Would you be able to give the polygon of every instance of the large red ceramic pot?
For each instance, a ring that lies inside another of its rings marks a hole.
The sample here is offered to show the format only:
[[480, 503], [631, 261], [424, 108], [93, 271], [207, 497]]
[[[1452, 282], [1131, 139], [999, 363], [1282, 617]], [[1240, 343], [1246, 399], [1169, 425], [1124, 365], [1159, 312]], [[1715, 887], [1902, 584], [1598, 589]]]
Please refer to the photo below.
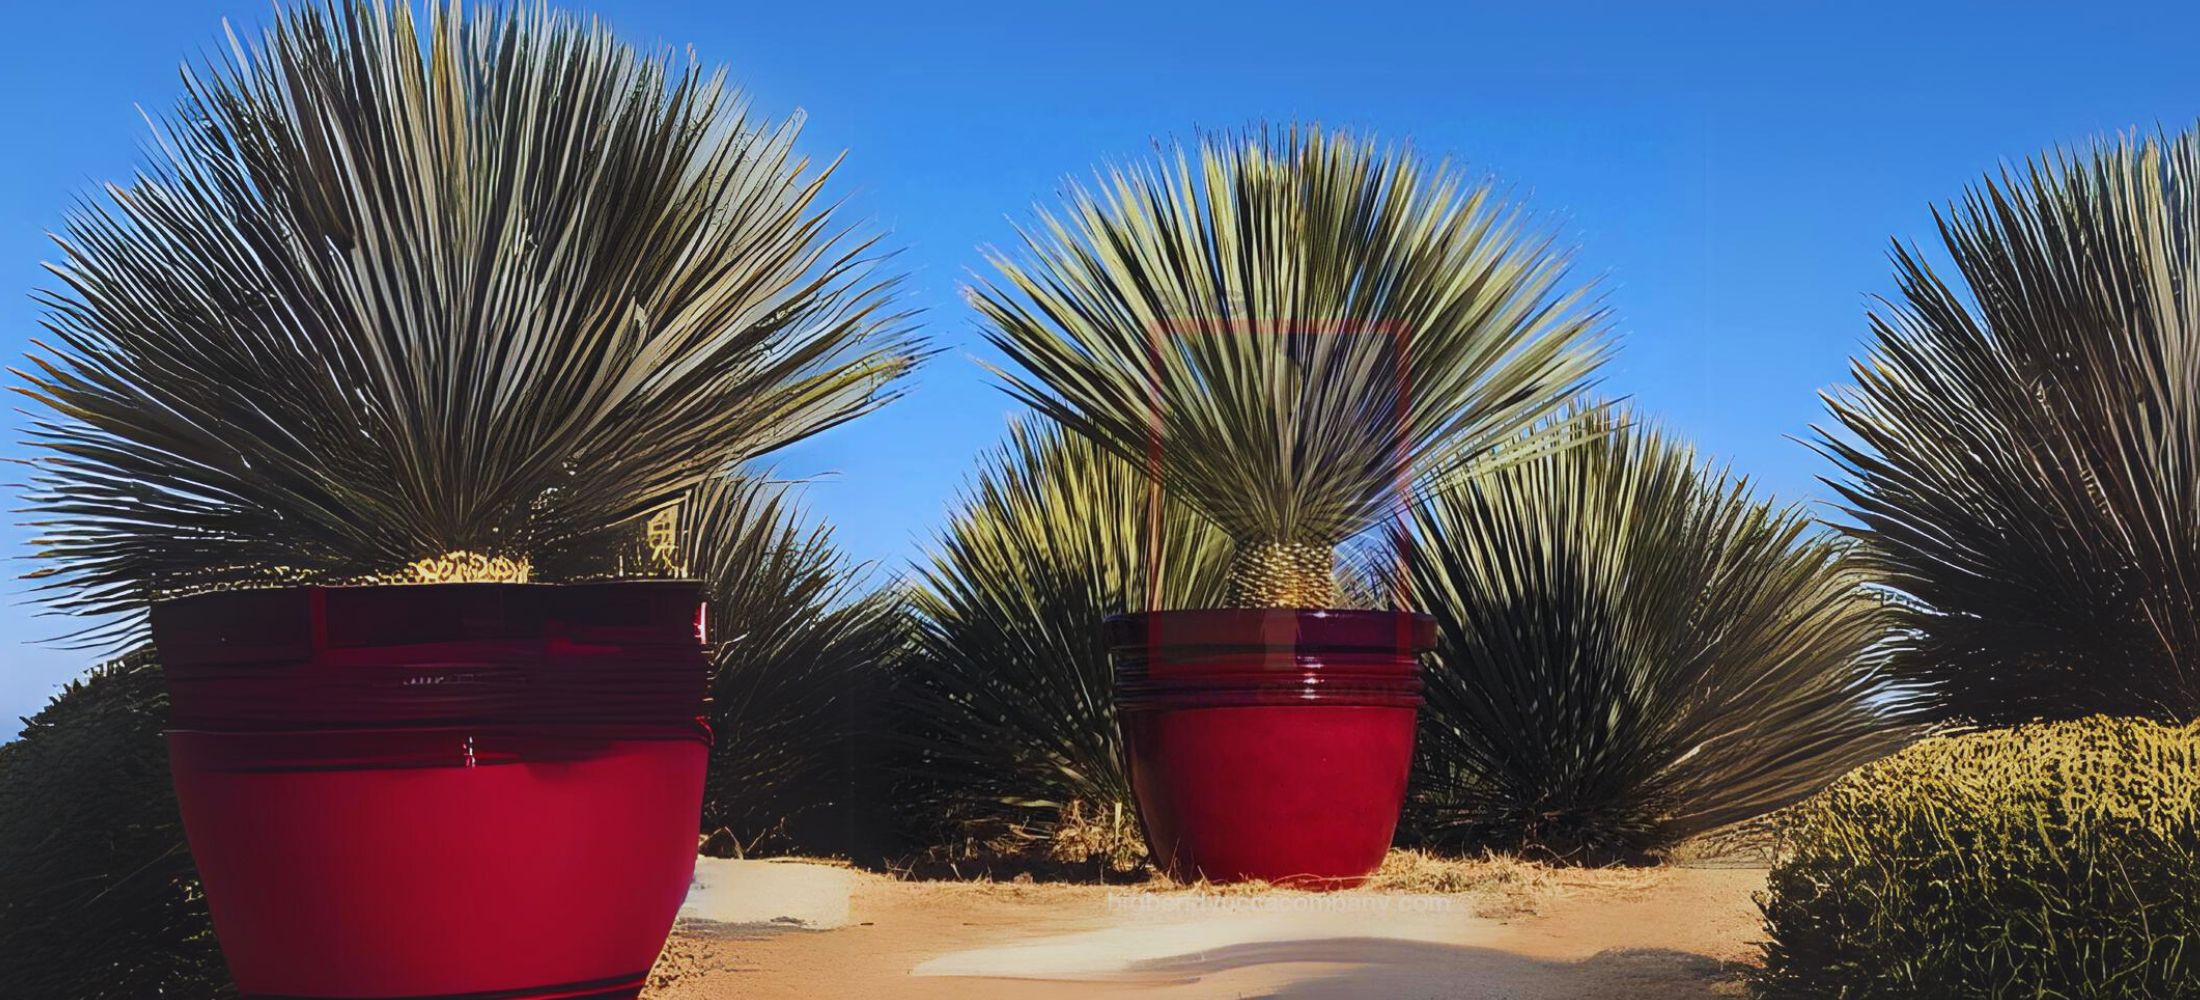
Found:
[[172, 697], [168, 748], [186, 830], [230, 972], [247, 999], [570, 1000], [637, 997], [691, 881], [709, 733], [701, 720], [708, 669], [698, 633], [700, 588], [687, 582], [623, 582], [585, 585], [457, 584], [233, 591], [157, 604], [151, 621]]
[[1436, 623], [1426, 615], [1371, 611], [1234, 609], [1116, 615], [1105, 625], [1116, 676], [1115, 702], [1132, 783], [1149, 847], [1159, 865], [1179, 880], [1266, 881], [1316, 888], [1344, 888], [1359, 884], [1380, 865], [1390, 845], [1405, 793], [1422, 690], [1417, 655], [1433, 647]]

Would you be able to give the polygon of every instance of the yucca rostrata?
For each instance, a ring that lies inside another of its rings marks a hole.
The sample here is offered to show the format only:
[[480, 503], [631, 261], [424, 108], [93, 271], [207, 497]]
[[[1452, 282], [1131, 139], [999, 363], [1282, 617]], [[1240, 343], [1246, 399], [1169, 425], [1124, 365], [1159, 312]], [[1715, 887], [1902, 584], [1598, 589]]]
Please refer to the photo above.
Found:
[[518, 578], [610, 526], [660, 510], [711, 475], [880, 405], [916, 353], [866, 238], [849, 238], [820, 195], [828, 175], [794, 152], [798, 123], [756, 119], [719, 74], [625, 46], [600, 25], [530, 7], [435, 12], [424, 40], [409, 5], [378, 1], [312, 5], [282, 16], [257, 47], [184, 75], [185, 95], [160, 132], [160, 161], [75, 214], [60, 237], [59, 287], [43, 296], [51, 339], [39, 343], [21, 388], [50, 414], [33, 425], [32, 503], [46, 596], [57, 610], [113, 618], [93, 639], [135, 638], [151, 599], [213, 588], [374, 579]]
[[1335, 547], [1400, 509], [1417, 487], [1490, 451], [1582, 389], [1603, 356], [1602, 317], [1584, 287], [1567, 284], [1564, 253], [1489, 181], [1475, 179], [1447, 162], [1425, 163], [1408, 150], [1308, 125], [1210, 136], [1148, 164], [1110, 168], [1024, 232], [1021, 252], [994, 254], [1000, 276], [973, 291], [990, 339], [1015, 363], [1002, 377], [1010, 392], [1048, 417], [1157, 476], [1161, 487], [1219, 525], [1236, 543], [1229, 603], [1241, 607], [1332, 607], [1336, 602], [1333, 567]]
[[863, 792], [877, 761], [862, 758], [875, 698], [889, 680], [886, 667], [907, 641], [904, 600], [896, 589], [863, 589], [868, 567], [853, 563], [832, 539], [830, 528], [803, 513], [786, 486], [750, 476], [719, 480], [689, 492], [672, 535], [681, 569], [702, 582], [708, 597], [712, 677], [710, 714], [715, 738], [703, 804], [705, 849], [717, 854], [744, 854], [756, 848], [854, 855], [866, 849], [876, 834]]
[[907, 798], [937, 836], [996, 841], [1018, 833], [1050, 839], [1049, 852], [1069, 860], [1087, 860], [1068, 833], [1079, 815], [1099, 815], [1110, 829], [1132, 800], [1109, 689], [1109, 667], [1101, 630], [1105, 617], [1154, 605], [1201, 606], [1222, 598], [1228, 561], [1227, 539], [1180, 503], [1167, 505], [1156, 539], [1148, 533], [1148, 485], [1138, 467], [1056, 427], [1018, 423], [1000, 448], [987, 456], [917, 575], [911, 597], [916, 623], [904, 684], [897, 689]]
[[2084, 151], [2058, 151], [1984, 181], [1934, 218], [1955, 274], [1947, 276], [1911, 247], [1894, 249], [1899, 294], [1872, 314], [1872, 351], [1854, 366], [1855, 387], [1829, 397], [1836, 424], [1820, 440], [1843, 472], [1835, 484], [1883, 583], [1901, 595], [1908, 641], [1897, 662], [1905, 675], [1932, 688], [1952, 716], [1997, 724], [2101, 712], [2183, 720], [2200, 717], [2200, 299], [2200, 244], [2190, 232], [2200, 213], [2200, 134], [2127, 136]]
[[1159, 862], [1179, 876], [1350, 884], [1374, 869], [1389, 841], [1403, 792], [1419, 686], [1414, 658], [1430, 639], [1431, 622], [1397, 613], [1336, 611], [1335, 548], [1402, 507], [1421, 486], [1486, 454], [1581, 389], [1602, 356], [1599, 312], [1566, 280], [1562, 256], [1486, 183], [1373, 141], [1296, 126], [1206, 137], [1146, 165], [1113, 168], [1025, 233], [1021, 253], [994, 255], [1001, 275], [972, 292], [991, 339], [1015, 366], [1001, 375], [1011, 393], [1066, 428], [1143, 471], [1156, 489], [1213, 522], [1232, 542], [1227, 610], [1168, 610], [1110, 620], [1118, 711], [1148, 844]]
[[43, 997], [220, 997], [228, 995], [226, 975], [178, 813], [161, 732], [167, 724], [167, 696], [149, 648], [96, 667], [66, 686], [0, 750], [0, 950], [9, 955], [8, 992]]
[[819, 196], [826, 176], [794, 153], [795, 125], [751, 119], [719, 75], [621, 44], [603, 26], [526, 4], [476, 10], [343, 0], [281, 13], [257, 44], [185, 77], [185, 96], [160, 131], [157, 163], [71, 218], [26, 392], [51, 412], [34, 425], [33, 505], [46, 595], [56, 609], [98, 617], [84, 638], [97, 644], [153, 633], [170, 691], [169, 751], [185, 825], [230, 970], [243, 994], [291, 996], [635, 996], [692, 873], [708, 738], [702, 717], [709, 665], [697, 637], [699, 583], [659, 580], [544, 586], [558, 567], [742, 462], [878, 406], [915, 353], [864, 238], [848, 239]]
[[1644, 856], [1692, 835], [1786, 807], [1856, 766], [1898, 748], [1917, 734], [1915, 695], [1890, 685], [1885, 665], [1891, 631], [1886, 599], [1872, 591], [1852, 542], [1820, 529], [1802, 505], [1776, 505], [1726, 470], [1702, 461], [1692, 448], [1620, 411], [1589, 410], [1556, 425], [1562, 446], [1432, 492], [1391, 535], [1395, 559], [1377, 570], [1440, 624], [1422, 723], [1409, 825], [1423, 842], [1455, 847], [1527, 851], [1591, 862]]

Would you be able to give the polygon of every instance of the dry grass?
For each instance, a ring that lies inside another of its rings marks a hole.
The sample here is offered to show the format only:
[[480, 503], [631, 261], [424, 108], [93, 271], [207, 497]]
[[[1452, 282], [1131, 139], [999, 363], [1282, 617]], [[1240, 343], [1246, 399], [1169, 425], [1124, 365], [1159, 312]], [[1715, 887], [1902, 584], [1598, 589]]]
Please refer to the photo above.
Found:
[[1777, 856], [1782, 842], [1793, 821], [1795, 806], [1709, 831], [1678, 844], [1664, 854], [1663, 861], [1684, 867], [1770, 867]]
[[965, 826], [960, 843], [938, 847], [885, 866], [887, 873], [899, 879], [980, 882], [1132, 884], [1148, 881], [1153, 875], [1147, 863], [1143, 835], [1131, 810], [1123, 803], [1093, 806], [1074, 800], [1049, 819], [1030, 822], [979, 822]]
[[[1448, 857], [1417, 850], [1391, 850], [1379, 870], [1360, 886], [1340, 891], [1354, 893], [1468, 896], [1477, 915], [1498, 919], [1513, 919], [1533, 915], [1551, 901], [1582, 894], [1625, 897], [1649, 890], [1667, 878], [1672, 866], [1579, 867], [1554, 865], [1511, 855], [1488, 853], [1478, 857]], [[1019, 899], [1076, 891], [1121, 891], [1202, 894], [1229, 897], [1325, 892], [1321, 888], [1255, 881], [1230, 883], [1179, 882], [1141, 863], [1127, 867], [1109, 863], [1106, 855], [1097, 853], [1072, 861], [1050, 850], [1026, 848], [1012, 851], [969, 850], [952, 858], [937, 856], [890, 866], [881, 874], [900, 881], [923, 883], [947, 892], [968, 892]], [[845, 859], [785, 859], [848, 866]], [[1026, 843], [1033, 846], [1053, 843], [1042, 839]]]
[[1133, 814], [1120, 802], [1087, 811], [1085, 802], [1072, 801], [1057, 820], [1047, 841], [1047, 853], [1053, 860], [1074, 864], [1105, 863], [1112, 871], [1123, 873], [1139, 869], [1146, 861], [1144, 836]]
[[1548, 880], [1549, 867], [1510, 856], [1484, 853], [1480, 858], [1447, 858], [1416, 850], [1394, 850], [1387, 855], [1382, 866], [1364, 887], [1368, 890], [1419, 893], [1446, 893], [1508, 891], [1534, 887]]
[[[1376, 873], [1364, 884], [1344, 892], [1472, 896], [1476, 914], [1497, 919], [1511, 919], [1531, 915], [1551, 900], [1584, 892], [1625, 895], [1641, 892], [1661, 882], [1666, 872], [1656, 867], [1619, 867], [1603, 868], [1557, 867], [1508, 855], [1488, 854], [1473, 858], [1449, 858], [1414, 850], [1392, 850]], [[1274, 884], [1260, 881], [1219, 884], [1204, 881], [1180, 883], [1158, 874], [1140, 890], [1155, 892], [1187, 892], [1225, 896], [1323, 892], [1318, 888]]]

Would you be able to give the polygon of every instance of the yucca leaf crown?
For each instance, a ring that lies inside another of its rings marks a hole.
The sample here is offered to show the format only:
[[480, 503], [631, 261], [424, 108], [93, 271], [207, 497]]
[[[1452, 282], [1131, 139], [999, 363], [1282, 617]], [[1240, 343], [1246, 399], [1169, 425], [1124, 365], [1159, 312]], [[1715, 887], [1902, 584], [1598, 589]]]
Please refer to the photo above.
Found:
[[1564, 257], [1486, 182], [1472, 180], [1447, 163], [1427, 165], [1405, 150], [1307, 125], [1208, 136], [1143, 165], [1110, 167], [1023, 233], [1021, 253], [993, 255], [1000, 276], [971, 291], [990, 338], [1015, 366], [1001, 376], [1012, 396], [1140, 467], [1224, 529], [1238, 546], [1232, 603], [1259, 606], [1325, 606], [1335, 601], [1331, 562], [1335, 546], [1398, 509], [1433, 474], [1456, 468], [1533, 422], [1583, 387], [1603, 355], [1602, 316], [1584, 288], [1567, 286]]
[[881, 404], [917, 350], [876, 269], [871, 240], [849, 237], [819, 198], [826, 176], [792, 151], [798, 124], [757, 121], [717, 75], [621, 44], [601, 25], [524, 4], [497, 12], [348, 0], [283, 12], [255, 47], [233, 42], [230, 61], [184, 74], [185, 95], [160, 127], [154, 165], [69, 219], [45, 325], [22, 390], [52, 411], [35, 425], [32, 497], [49, 600], [60, 611], [123, 615], [99, 634], [130, 635], [146, 602], [178, 591], [280, 582], [400, 577], [453, 555], [523, 574], [620, 523], [662, 509], [703, 479]]

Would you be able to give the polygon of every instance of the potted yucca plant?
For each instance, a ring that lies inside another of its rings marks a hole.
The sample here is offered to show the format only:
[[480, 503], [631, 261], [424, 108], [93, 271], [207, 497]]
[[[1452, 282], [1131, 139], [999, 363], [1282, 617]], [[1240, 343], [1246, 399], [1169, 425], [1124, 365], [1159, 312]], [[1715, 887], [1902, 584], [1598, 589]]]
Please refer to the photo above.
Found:
[[692, 872], [708, 740], [699, 584], [681, 579], [584, 581], [590, 547], [618, 544], [693, 489], [741, 462], [877, 406], [915, 350], [866, 259], [816, 200], [823, 177], [792, 154], [795, 126], [754, 121], [719, 77], [622, 45], [599, 25], [534, 7], [416, 15], [385, 0], [347, 0], [286, 13], [230, 63], [185, 73], [186, 95], [164, 127], [156, 166], [71, 218], [26, 392], [46, 405], [32, 492], [45, 588], [57, 609], [94, 617], [85, 640], [120, 646], [152, 633], [171, 689], [170, 757], [186, 829], [232, 976], [246, 996], [634, 997], [657, 954]]
[[1234, 543], [1225, 609], [1149, 609], [1109, 621], [1116, 700], [1132, 784], [1151, 852], [1175, 877], [1349, 885], [1373, 871], [1388, 847], [1405, 791], [1420, 687], [1416, 657], [1433, 643], [1433, 621], [1404, 611], [1339, 609], [1336, 548], [1401, 509], [1428, 483], [1484, 456], [1582, 389], [1602, 356], [1601, 313], [1565, 282], [1563, 257], [1488, 185], [1365, 139], [1299, 126], [1208, 137], [1149, 166], [1112, 169], [1025, 235], [1021, 257], [994, 255], [1002, 277], [973, 290], [991, 339], [1021, 371], [1003, 374], [1009, 390], [1043, 414], [1144, 469], [1151, 482], [1215, 522]]

